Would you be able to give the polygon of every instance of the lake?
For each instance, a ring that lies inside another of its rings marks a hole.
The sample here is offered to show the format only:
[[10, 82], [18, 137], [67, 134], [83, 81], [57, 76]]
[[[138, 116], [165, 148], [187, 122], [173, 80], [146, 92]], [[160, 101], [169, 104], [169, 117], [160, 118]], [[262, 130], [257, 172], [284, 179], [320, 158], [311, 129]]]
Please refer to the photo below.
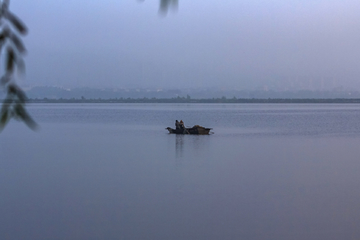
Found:
[[[220, 239], [360, 239], [360, 204], [360, 104], [33, 104], [28, 106], [28, 110], [40, 126], [40, 130], [34, 133], [22, 123], [12, 120], [0, 135], [0, 239], [164, 239], [195, 239], [199, 240]], [[204, 136], [167, 134], [166, 127], [175, 127], [175, 119], [184, 121], [186, 126], [199, 125], [213, 128], [213, 134]]]

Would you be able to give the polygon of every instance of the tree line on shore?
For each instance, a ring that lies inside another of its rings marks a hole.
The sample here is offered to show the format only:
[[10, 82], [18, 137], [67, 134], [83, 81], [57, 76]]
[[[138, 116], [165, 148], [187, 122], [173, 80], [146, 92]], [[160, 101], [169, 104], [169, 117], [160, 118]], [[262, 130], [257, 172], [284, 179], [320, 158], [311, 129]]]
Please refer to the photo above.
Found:
[[64, 98], [54, 99], [45, 98], [41, 99], [37, 98], [33, 99], [28, 99], [28, 103], [360, 103], [360, 98], [348, 99], [350, 98], [319, 99], [301, 98], [268, 98], [264, 99], [258, 98], [235, 98], [237, 97], [229, 98], [224, 97], [218, 98], [194, 99], [187, 95], [186, 97], [166, 98], [145, 98], [110, 98], [106, 99], [98, 98], [84, 98], [86, 97], [65, 99]]

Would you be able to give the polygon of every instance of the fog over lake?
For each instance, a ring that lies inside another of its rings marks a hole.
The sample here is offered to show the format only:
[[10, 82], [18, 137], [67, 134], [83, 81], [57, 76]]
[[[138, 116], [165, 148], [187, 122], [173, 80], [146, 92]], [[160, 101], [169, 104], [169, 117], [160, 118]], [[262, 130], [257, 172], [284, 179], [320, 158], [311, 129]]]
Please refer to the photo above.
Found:
[[[226, 239], [359, 239], [360, 206], [359, 158], [360, 152], [360, 104], [143, 104], [34, 104], [29, 106], [29, 111], [42, 128], [37, 132], [30, 131], [22, 122], [11, 121], [0, 135], [0, 239], [7, 239]], [[203, 136], [168, 134], [164, 127], [174, 127], [175, 119], [182, 119], [188, 127], [197, 124], [213, 128], [214, 134]]]

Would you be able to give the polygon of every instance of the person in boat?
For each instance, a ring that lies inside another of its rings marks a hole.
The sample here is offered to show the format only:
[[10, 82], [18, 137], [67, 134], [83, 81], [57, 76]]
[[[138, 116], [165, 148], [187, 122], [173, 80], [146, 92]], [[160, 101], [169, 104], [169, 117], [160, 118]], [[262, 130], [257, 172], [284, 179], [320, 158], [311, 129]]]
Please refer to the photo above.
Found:
[[181, 119], [180, 124], [180, 129], [185, 129], [184, 123]]
[[183, 121], [181, 119], [180, 124], [180, 129], [183, 130], [183, 134], [189, 134], [188, 130], [186, 129]]
[[176, 130], [180, 129], [180, 124], [177, 119], [175, 123], [176, 129]]

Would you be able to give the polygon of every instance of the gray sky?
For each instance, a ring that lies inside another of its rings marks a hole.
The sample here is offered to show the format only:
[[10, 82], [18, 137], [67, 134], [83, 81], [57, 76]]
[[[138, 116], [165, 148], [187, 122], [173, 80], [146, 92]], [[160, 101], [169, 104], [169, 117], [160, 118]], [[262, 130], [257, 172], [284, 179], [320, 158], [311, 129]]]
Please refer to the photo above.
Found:
[[360, 90], [360, 1], [356, 0], [212, 0], [179, 0], [179, 7], [177, 11], [170, 11], [165, 18], [158, 14], [159, 0], [147, 0], [143, 2], [135, 0], [109, 0], [97, 1], [93, 0], [59, 1], [39, 0], [35, 1], [23, 0], [12, 0], [9, 8], [29, 26], [29, 33], [24, 40], [28, 50], [25, 60], [27, 65], [26, 81], [20, 81], [23, 86], [43, 85], [71, 87], [157, 87], [162, 88], [185, 87], [207, 87], [212, 86], [242, 89], [250, 89], [266, 85], [270, 88], [283, 89], [293, 88], [306, 89], [331, 88], [342, 85], [346, 88], [354, 88]]

